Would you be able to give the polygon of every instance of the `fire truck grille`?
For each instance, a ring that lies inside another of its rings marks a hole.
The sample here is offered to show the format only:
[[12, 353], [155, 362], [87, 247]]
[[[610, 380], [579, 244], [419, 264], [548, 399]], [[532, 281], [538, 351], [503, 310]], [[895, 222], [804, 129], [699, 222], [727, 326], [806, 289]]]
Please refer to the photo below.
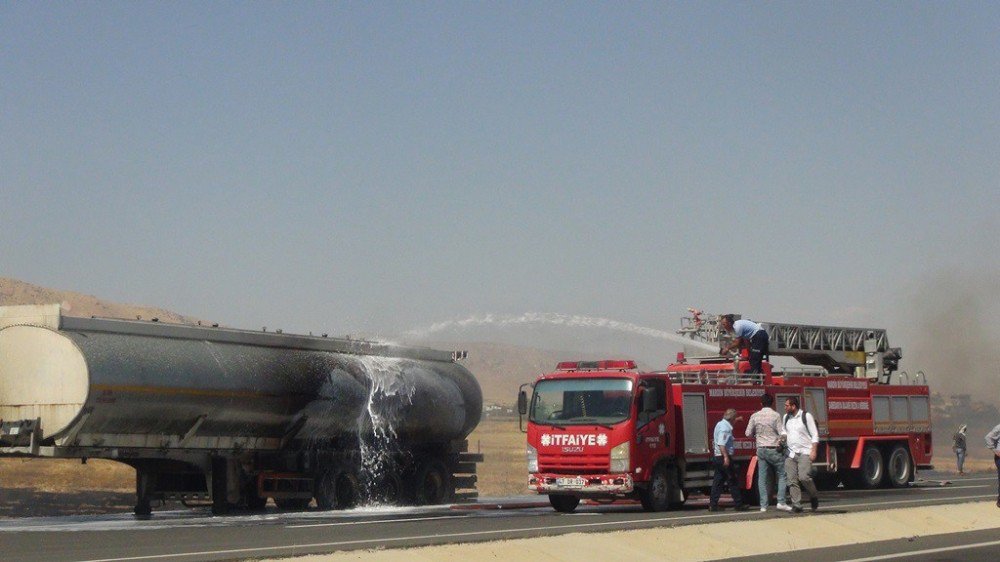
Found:
[[608, 455], [554, 456], [539, 455], [539, 468], [540, 472], [547, 472], [569, 474], [598, 474], [607, 473], [610, 469]]

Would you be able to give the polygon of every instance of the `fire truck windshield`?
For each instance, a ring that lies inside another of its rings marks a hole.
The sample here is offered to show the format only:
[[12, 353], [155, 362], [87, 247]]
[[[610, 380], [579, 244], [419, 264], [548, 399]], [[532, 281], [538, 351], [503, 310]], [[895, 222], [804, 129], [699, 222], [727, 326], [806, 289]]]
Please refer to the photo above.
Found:
[[587, 379], [542, 380], [535, 385], [529, 418], [533, 423], [549, 425], [580, 425], [595, 424], [604, 425], [617, 423], [629, 418], [633, 384], [631, 380], [619, 378]]

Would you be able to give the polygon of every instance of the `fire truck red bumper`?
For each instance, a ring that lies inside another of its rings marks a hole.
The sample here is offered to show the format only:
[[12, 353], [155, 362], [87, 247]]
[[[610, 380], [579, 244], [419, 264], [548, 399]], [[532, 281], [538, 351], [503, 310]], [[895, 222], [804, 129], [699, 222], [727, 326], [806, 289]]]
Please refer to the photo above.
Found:
[[563, 493], [585, 495], [626, 495], [634, 491], [634, 484], [630, 474], [578, 475], [550, 474], [540, 473], [529, 475], [528, 484], [529, 489], [541, 494]]

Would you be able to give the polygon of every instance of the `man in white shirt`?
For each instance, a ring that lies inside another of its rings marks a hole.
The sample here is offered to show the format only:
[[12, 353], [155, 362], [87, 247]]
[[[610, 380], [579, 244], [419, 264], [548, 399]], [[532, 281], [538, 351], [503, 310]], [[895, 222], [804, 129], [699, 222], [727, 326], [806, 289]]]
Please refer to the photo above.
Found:
[[782, 418], [787, 437], [788, 456], [785, 461], [785, 471], [791, 499], [792, 509], [797, 513], [802, 512], [801, 498], [803, 488], [810, 497], [811, 510], [815, 511], [818, 507], [818, 492], [811, 477], [812, 463], [816, 459], [818, 448], [818, 430], [812, 415], [800, 409], [798, 397], [789, 397], [785, 403], [786, 415]]

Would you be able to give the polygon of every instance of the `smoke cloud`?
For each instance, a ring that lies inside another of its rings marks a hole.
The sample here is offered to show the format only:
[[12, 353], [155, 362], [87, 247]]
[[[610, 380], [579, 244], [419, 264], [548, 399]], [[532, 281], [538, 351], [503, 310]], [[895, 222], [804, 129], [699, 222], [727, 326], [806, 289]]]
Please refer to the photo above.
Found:
[[1000, 290], [1000, 272], [989, 271], [985, 273], [970, 273], [948, 272], [935, 275], [920, 284], [911, 300], [905, 333], [910, 335], [908, 344], [903, 346], [904, 368], [912, 374], [918, 369], [927, 373], [931, 390], [945, 395], [970, 394], [974, 400], [1000, 406], [1000, 339], [998, 327], [998, 306]]

